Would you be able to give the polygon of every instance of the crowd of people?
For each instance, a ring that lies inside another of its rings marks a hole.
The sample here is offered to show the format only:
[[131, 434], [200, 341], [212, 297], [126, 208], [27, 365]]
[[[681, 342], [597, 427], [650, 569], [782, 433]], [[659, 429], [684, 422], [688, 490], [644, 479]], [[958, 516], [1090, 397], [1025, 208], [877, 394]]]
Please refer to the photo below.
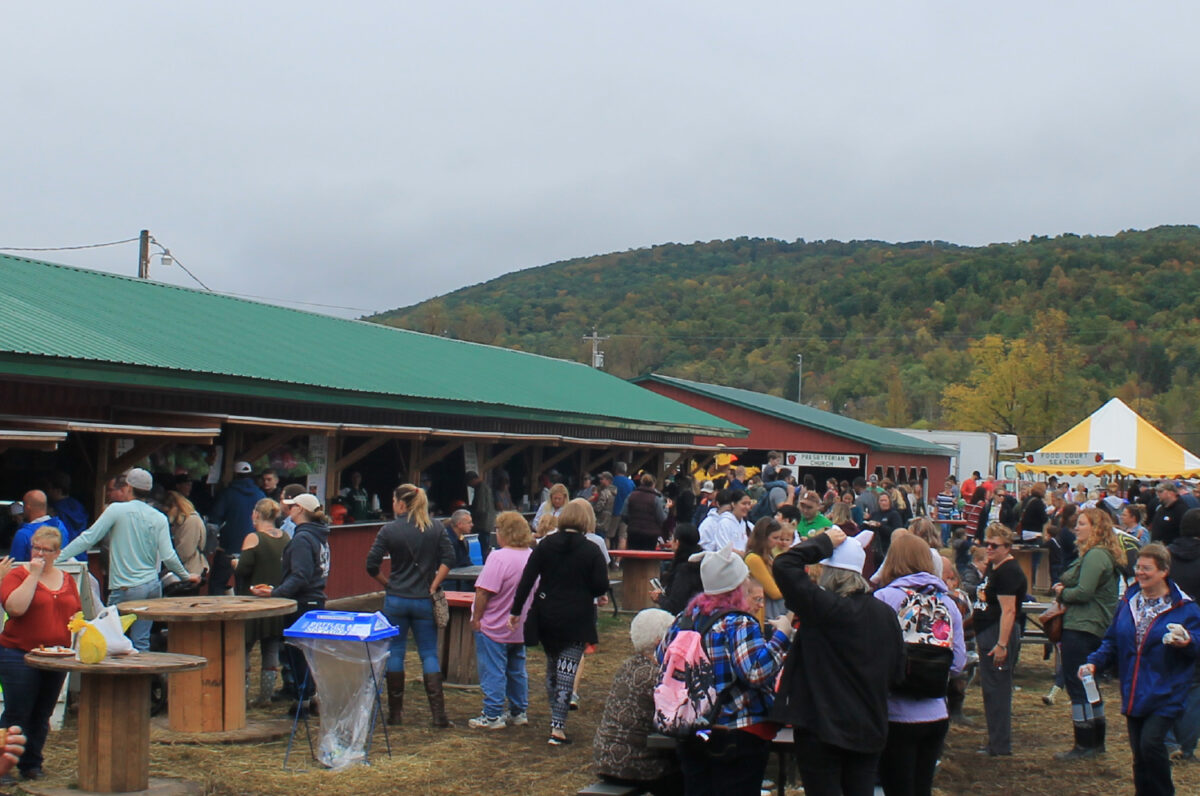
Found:
[[[475, 532], [483, 560], [471, 613], [483, 700], [467, 727], [493, 731], [530, 722], [526, 647], [540, 645], [546, 657], [547, 745], [570, 745], [567, 727], [587, 653], [598, 643], [597, 609], [609, 600], [611, 548], [672, 551], [652, 596], [658, 606], [636, 616], [630, 630], [635, 653], [617, 670], [594, 741], [596, 771], [604, 779], [659, 793], [759, 793], [772, 737], [788, 726], [805, 793], [929, 793], [951, 721], [968, 721], [962, 710], [972, 672], [978, 675], [987, 738], [980, 755], [1013, 754], [1012, 673], [1019, 664], [1031, 585], [1013, 553], [1023, 543], [1047, 559], [1062, 620], [1057, 679], [1043, 701], [1053, 705], [1061, 689], [1069, 698], [1075, 745], [1058, 756], [1066, 761], [1104, 754], [1108, 719], [1094, 679], [1112, 670], [1119, 683], [1138, 793], [1171, 793], [1171, 755], [1192, 760], [1200, 731], [1200, 610], [1189, 595], [1200, 592], [1200, 505], [1186, 482], [1132, 483], [1125, 492], [1073, 489], [1054, 480], [1017, 487], [975, 476], [959, 486], [953, 478], [926, 504], [920, 489], [873, 475], [817, 486], [772, 460], [750, 478], [738, 467], [713, 480], [679, 475], [662, 485], [648, 472], [631, 477], [622, 463], [571, 490], [560, 476], [544, 478], [525, 518], [504, 491], [467, 472], [473, 495], [444, 524], [435, 520], [424, 488], [402, 483], [363, 565], [384, 591], [383, 614], [401, 631], [392, 641], [386, 676], [387, 723], [402, 724], [409, 634], [415, 644], [433, 727], [449, 729], [437, 645], [446, 585], [450, 569], [469, 563], [468, 534]], [[0, 683], [8, 698], [0, 725], [26, 727], [14, 765], [27, 780], [40, 777], [48, 720], [63, 679], [24, 664], [23, 654], [37, 646], [70, 643], [65, 624], [82, 603], [74, 579], [57, 567], [106, 541], [109, 603], [156, 598], [168, 583], [176, 590], [289, 597], [298, 603], [292, 616], [246, 623], [246, 648], [260, 647], [261, 677], [254, 705], [273, 701], [280, 678], [291, 710], [316, 710], [318, 699], [303, 654], [282, 642], [282, 630], [306, 611], [325, 607], [331, 518], [320, 498], [298, 485], [283, 486], [239, 461], [233, 481], [203, 518], [182, 491], [154, 489], [154, 477], [137, 467], [109, 481], [106, 508], [92, 523], [65, 493], [27, 492], [10, 557], [0, 561], [0, 597], [9, 618], [0, 636]], [[651, 743], [664, 656], [681, 632], [698, 628], [718, 701], [702, 732], [679, 738], [674, 749]], [[135, 623], [129, 633], [139, 651], [149, 649], [149, 623]]]

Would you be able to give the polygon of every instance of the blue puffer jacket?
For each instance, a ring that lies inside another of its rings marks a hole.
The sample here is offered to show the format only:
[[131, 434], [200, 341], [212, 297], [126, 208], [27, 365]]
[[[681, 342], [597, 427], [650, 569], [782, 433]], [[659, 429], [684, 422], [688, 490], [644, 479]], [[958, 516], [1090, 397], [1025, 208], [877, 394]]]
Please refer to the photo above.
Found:
[[[1169, 579], [1173, 606], [1153, 620], [1140, 646], [1136, 639], [1136, 625], [1129, 602], [1141, 590], [1138, 584], [1130, 586], [1118, 606], [1113, 620], [1099, 648], [1086, 659], [1100, 672], [1115, 663], [1121, 680], [1123, 714], [1138, 717], [1155, 715], [1173, 719], [1182, 714], [1200, 652], [1200, 608]], [[1191, 635], [1191, 644], [1182, 648], [1163, 645], [1162, 638], [1168, 632], [1167, 624], [1182, 624]]]

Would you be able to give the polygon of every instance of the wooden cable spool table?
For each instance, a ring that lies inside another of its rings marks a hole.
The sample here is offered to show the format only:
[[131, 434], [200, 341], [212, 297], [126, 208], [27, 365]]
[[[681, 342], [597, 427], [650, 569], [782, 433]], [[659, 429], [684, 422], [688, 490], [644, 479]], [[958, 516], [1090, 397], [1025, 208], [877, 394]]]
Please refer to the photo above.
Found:
[[449, 687], [473, 688], [479, 685], [474, 632], [471, 622], [471, 614], [475, 596], [473, 592], [462, 592], [448, 591], [446, 595], [449, 608], [449, 621], [447, 627], [441, 631], [440, 646], [440, 656], [445, 685]]
[[148, 652], [108, 658], [96, 664], [83, 663], [72, 657], [53, 657], [31, 653], [24, 657], [30, 667], [47, 670], [80, 673], [79, 734], [77, 768], [78, 786], [82, 791], [113, 793], [145, 790], [149, 785], [150, 683], [152, 675], [194, 672], [203, 669], [208, 663], [205, 658], [191, 655]]
[[651, 579], [658, 576], [662, 562], [672, 560], [674, 553], [668, 550], [609, 550], [610, 556], [621, 559], [622, 581], [622, 596], [621, 605], [623, 611], [635, 612], [655, 606], [649, 595], [649, 583]]
[[290, 614], [296, 610], [296, 601], [289, 599], [246, 596], [198, 596], [127, 601], [117, 606], [121, 612], [134, 614], [141, 619], [168, 623], [168, 652], [184, 655], [196, 655], [208, 659], [206, 668], [170, 678], [168, 686], [169, 728], [173, 731], [187, 733], [225, 732], [240, 730], [246, 727], [245, 696], [245, 620]]

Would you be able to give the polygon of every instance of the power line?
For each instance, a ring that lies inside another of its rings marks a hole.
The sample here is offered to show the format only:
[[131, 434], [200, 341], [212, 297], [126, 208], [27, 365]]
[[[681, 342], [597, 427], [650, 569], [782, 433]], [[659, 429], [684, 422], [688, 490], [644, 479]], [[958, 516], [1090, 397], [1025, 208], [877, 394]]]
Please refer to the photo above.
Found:
[[139, 237], [134, 237], [127, 239], [109, 242], [74, 246], [52, 247], [0, 247], [0, 251], [44, 252], [80, 250], [106, 247], [120, 245], [138, 241]]

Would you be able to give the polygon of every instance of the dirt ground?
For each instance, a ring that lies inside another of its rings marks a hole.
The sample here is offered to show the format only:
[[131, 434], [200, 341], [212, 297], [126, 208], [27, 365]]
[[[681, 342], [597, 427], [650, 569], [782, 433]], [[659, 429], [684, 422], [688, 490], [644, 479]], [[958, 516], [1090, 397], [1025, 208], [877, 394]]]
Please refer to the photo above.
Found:
[[[385, 756], [382, 733], [376, 733], [370, 764], [335, 773], [324, 770], [308, 759], [302, 737], [290, 764], [308, 770], [284, 771], [283, 763], [286, 740], [263, 744], [217, 746], [151, 745], [151, 775], [180, 777], [202, 783], [207, 794], [249, 794], [320, 793], [334, 796], [366, 794], [527, 794], [534, 796], [571, 794], [595, 779], [591, 772], [591, 742], [613, 672], [630, 653], [627, 615], [614, 620], [608, 613], [601, 619], [601, 649], [587, 659], [580, 710], [570, 714], [567, 731], [574, 744], [553, 749], [547, 745], [548, 715], [544, 686], [544, 657], [539, 649], [531, 650], [528, 662], [531, 689], [530, 725], [498, 731], [470, 730], [465, 721], [481, 711], [478, 691], [447, 691], [448, 711], [459, 727], [441, 731], [428, 728], [429, 713], [419, 678], [419, 663], [411, 649], [407, 658], [408, 682], [404, 727], [390, 729], [392, 757]], [[1061, 765], [1052, 755], [1071, 746], [1070, 708], [1063, 696], [1053, 708], [1040, 701], [1052, 677], [1051, 663], [1041, 660], [1041, 646], [1031, 645], [1023, 649], [1014, 702], [1014, 756], [1006, 759], [976, 756], [985, 734], [981, 728], [952, 727], [934, 791], [940, 794], [1132, 794], [1130, 759], [1122, 717], [1117, 716], [1115, 683], [1102, 686], [1113, 714], [1106, 755], [1096, 760]], [[47, 785], [67, 786], [74, 782], [76, 727], [72, 717], [61, 732], [53, 733], [47, 743]], [[1179, 793], [1200, 793], [1200, 764], [1177, 765], [1174, 777]], [[983, 725], [978, 686], [968, 694], [966, 713]], [[251, 715], [274, 718], [283, 714], [283, 706]]]

